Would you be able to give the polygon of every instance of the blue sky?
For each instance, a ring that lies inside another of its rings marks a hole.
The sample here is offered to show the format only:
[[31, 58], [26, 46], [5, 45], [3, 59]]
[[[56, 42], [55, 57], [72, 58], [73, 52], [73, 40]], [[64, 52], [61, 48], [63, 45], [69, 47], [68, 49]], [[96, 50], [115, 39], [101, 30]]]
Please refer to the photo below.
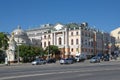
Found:
[[33, 28], [40, 25], [50, 23], [54, 24], [59, 22], [64, 24], [72, 22], [80, 23], [85, 22], [89, 22], [87, 23], [91, 26], [95, 26], [95, 28], [102, 30], [100, 31], [108, 32], [112, 31], [114, 29], [118, 28], [120, 25], [120, 0], [0, 0], [0, 32], [10, 32], [17, 28], [18, 24], [19, 25], [25, 30], [29, 28]]

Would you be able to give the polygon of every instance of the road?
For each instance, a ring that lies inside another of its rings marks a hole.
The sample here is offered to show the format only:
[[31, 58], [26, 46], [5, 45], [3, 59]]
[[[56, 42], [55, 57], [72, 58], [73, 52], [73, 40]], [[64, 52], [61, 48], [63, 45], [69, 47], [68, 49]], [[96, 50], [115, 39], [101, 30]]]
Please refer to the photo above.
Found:
[[111, 61], [107, 62], [95, 63], [83, 62], [85, 63], [76, 63], [68, 65], [60, 65], [59, 63], [53, 64], [38, 65], [34, 65], [34, 66], [30, 64], [15, 65], [7, 66], [0, 66], [0, 80], [120, 80], [120, 62], [118, 61]]

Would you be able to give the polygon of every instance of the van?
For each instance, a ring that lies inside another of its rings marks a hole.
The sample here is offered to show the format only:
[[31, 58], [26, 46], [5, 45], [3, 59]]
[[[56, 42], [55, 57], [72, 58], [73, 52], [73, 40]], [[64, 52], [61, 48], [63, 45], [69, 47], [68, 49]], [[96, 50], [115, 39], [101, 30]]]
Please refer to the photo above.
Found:
[[75, 56], [75, 60], [78, 62], [85, 61], [83, 60], [87, 59], [87, 56], [83, 53]]

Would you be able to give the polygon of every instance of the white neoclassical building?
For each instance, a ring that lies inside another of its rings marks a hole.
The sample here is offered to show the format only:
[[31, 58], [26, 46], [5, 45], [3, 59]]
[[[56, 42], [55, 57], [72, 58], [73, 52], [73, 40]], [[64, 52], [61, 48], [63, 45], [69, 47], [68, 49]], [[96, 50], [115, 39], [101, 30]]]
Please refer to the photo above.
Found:
[[49, 45], [54, 45], [58, 46], [61, 51], [60, 54], [61, 52], [61, 57], [68, 57], [70, 55], [76, 56], [74, 55], [83, 53], [89, 56], [92, 55], [94, 55], [100, 52], [103, 53], [105, 53], [108, 49], [108, 43], [111, 42], [111, 37], [109, 33], [103, 32], [100, 31], [90, 27], [87, 23], [76, 24], [76, 23], [62, 24], [58, 23], [56, 24], [49, 24], [41, 25], [41, 26], [37, 28], [31, 29], [26, 30], [26, 32], [28, 36], [32, 42], [33, 43], [37, 45], [39, 45], [43, 47], [44, 48], [45, 48]]
[[[55, 24], [48, 24], [42, 25], [39, 27], [31, 29], [25, 30], [25, 31], [21, 29], [21, 28], [19, 25], [17, 29], [13, 30], [12, 35], [13, 33], [12, 37], [10, 37], [8, 54], [8, 61], [13, 62], [19, 59], [17, 58], [19, 57], [15, 57], [19, 54], [14, 52], [15, 48], [19, 46], [18, 45], [24, 44], [36, 46], [39, 46], [45, 49], [47, 46], [51, 45], [55, 45], [59, 47], [60, 51], [60, 57], [64, 57], [75, 56], [76, 54], [80, 54], [83, 53], [88, 56], [95, 55], [98, 53], [106, 53], [106, 51], [109, 51], [114, 50], [114, 47], [112, 47], [114, 45], [114, 41], [115, 42], [113, 37], [111, 37], [109, 33], [103, 32], [100, 31], [90, 27], [88, 24], [88, 23], [83, 22], [85, 23], [78, 24], [74, 23], [64, 24], [59, 23]], [[111, 43], [112, 43], [111, 48], [108, 48], [110, 42]]]
[[[12, 47], [13, 49], [11, 53], [8, 53], [8, 61], [9, 61], [13, 62], [17, 60], [17, 57], [15, 55], [18, 55], [18, 53], [14, 53], [14, 48], [15, 48], [19, 45], [24, 44], [36, 46], [40, 46], [45, 49], [47, 46], [51, 45], [55, 45], [59, 47], [60, 51], [60, 57], [65, 57], [74, 56], [82, 53], [88, 56], [95, 55], [98, 53], [106, 53], [106, 51], [113, 50], [114, 50], [114, 47], [108, 48], [109, 43], [113, 43], [115, 42], [113, 38], [114, 37], [111, 37], [109, 33], [103, 32], [100, 31], [90, 27], [88, 24], [89, 23], [84, 23], [78, 24], [74, 23], [64, 24], [56, 23], [58, 24], [49, 24], [41, 25], [40, 27], [26, 30], [25, 31], [21, 29], [21, 28], [19, 25], [17, 29], [13, 30], [12, 34], [14, 34], [15, 35], [10, 38], [13, 39], [14, 42], [9, 43], [9, 48], [10, 48]], [[113, 46], [113, 45], [114, 44], [110, 45]], [[10, 55], [13, 54], [15, 54], [14, 55]], [[14, 43], [16, 44], [13, 44]], [[12, 44], [14, 45], [11, 45]]]

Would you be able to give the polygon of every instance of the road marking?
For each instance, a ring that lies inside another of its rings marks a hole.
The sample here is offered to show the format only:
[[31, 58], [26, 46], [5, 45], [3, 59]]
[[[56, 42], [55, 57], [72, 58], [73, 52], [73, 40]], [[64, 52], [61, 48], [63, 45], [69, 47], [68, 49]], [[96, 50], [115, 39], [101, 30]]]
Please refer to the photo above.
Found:
[[[115, 68], [115, 69], [112, 69], [110, 68], [110, 69], [93, 69], [93, 70], [90, 70], [88, 69], [88, 70], [79, 70], [80, 69], [68, 70], [68, 71], [57, 71], [57, 72], [48, 72], [48, 73], [37, 73], [37, 74], [18, 75], [18, 76], [5, 76], [5, 77], [1, 77], [0, 80], [10, 80], [10, 79], [15, 79], [15, 78], [34, 77], [34, 76], [45, 76], [45, 75], [53, 75], [53, 74], [66, 74], [66, 73], [77, 73], [77, 72], [81, 72], [80, 76], [88, 76], [88, 75], [94, 75], [92, 73], [87, 73], [87, 72], [91, 72], [91, 71], [94, 72], [94, 71], [109, 71], [109, 70], [120, 70], [120, 68]], [[82, 72], [86, 72], [86, 73], [82, 73]]]
[[[5, 77], [1, 77], [0, 80], [5, 80], [9, 79], [7, 80], [11, 79], [20, 78], [28, 77], [41, 76], [48, 75], [59, 74], [70, 73], [81, 72], [79, 71], [63, 71], [61, 72], [57, 72], [49, 73], [45, 73], [39, 74], [41, 73], [35, 74], [31, 74], [25, 75], [13, 76]], [[86, 73], [82, 74], [79, 76], [84, 76], [93, 75], [89, 73], [88, 75], [88, 73], [84, 74]]]

